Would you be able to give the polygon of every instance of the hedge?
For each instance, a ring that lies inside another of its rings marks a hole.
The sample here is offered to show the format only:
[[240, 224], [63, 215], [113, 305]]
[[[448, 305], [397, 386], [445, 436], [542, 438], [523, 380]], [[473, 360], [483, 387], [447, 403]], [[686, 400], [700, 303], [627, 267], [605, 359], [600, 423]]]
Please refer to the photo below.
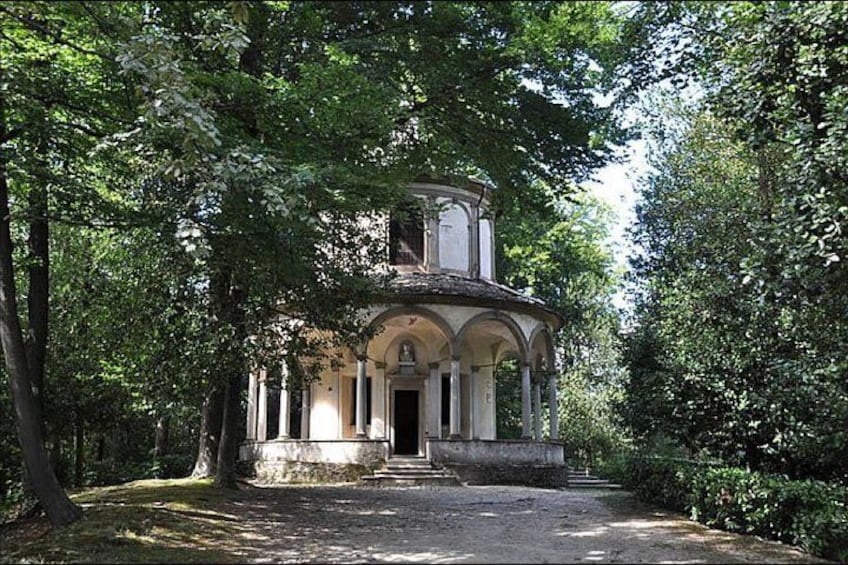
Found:
[[690, 460], [645, 456], [627, 456], [616, 464], [605, 465], [604, 472], [624, 485], [640, 498], [672, 509], [689, 513], [693, 519], [712, 527], [740, 533], [751, 534], [797, 546], [813, 554], [839, 561], [848, 561], [848, 487], [814, 480], [791, 480], [785, 477]]

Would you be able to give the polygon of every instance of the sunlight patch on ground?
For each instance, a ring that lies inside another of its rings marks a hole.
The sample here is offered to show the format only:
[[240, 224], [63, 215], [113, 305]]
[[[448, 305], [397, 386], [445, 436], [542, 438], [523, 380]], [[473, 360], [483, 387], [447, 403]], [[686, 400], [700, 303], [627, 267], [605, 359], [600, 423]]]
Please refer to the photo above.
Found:
[[617, 528], [648, 529], [659, 528], [669, 528], [677, 526], [680, 522], [672, 520], [652, 520], [637, 519], [621, 522], [610, 522], [608, 527]]
[[378, 553], [373, 554], [374, 559], [378, 561], [401, 563], [454, 563], [464, 561], [473, 561], [475, 556], [472, 554], [466, 554], [446, 555], [442, 553], [427, 552], [407, 553]]

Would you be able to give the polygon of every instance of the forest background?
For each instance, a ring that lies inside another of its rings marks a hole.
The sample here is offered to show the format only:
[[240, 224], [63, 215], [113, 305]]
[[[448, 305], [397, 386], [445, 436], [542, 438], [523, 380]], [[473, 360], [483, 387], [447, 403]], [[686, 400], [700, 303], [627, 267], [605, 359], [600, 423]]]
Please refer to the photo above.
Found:
[[[568, 320], [559, 337], [559, 432], [571, 460], [639, 484], [648, 458], [679, 478], [684, 492], [701, 464], [762, 485], [763, 502], [790, 483], [801, 500], [819, 500], [816, 523], [837, 524], [811, 540], [846, 539], [844, 487], [848, 478], [848, 285], [845, 230], [848, 220], [848, 7], [841, 2], [683, 3], [220, 2], [11, 2], [0, 5], [0, 328], [8, 387], [0, 391], [0, 485], [4, 513], [37, 499], [56, 525], [80, 516], [63, 489], [150, 477], [209, 475], [223, 488], [235, 484], [235, 447], [244, 436], [242, 406], [248, 364], [273, 358], [281, 340], [293, 355], [315, 349], [305, 333], [270, 333], [275, 304], [286, 301], [313, 327], [330, 330], [342, 344], [359, 336], [355, 313], [379, 282], [369, 275], [386, 250], [357, 228], [357, 216], [393, 208], [403, 197], [403, 184], [418, 174], [477, 176], [496, 185], [497, 270], [501, 282], [543, 299]], [[626, 273], [617, 266], [606, 238], [616, 221], [608, 207], [578, 187], [637, 135], [647, 143], [650, 169], [638, 182], [637, 221], [630, 231], [635, 250]], [[521, 417], [509, 363], [498, 372], [498, 430], [502, 438], [516, 432]], [[624, 315], [613, 298], [626, 282], [634, 307]], [[668, 503], [710, 514], [686, 493]], [[642, 118], [637, 127], [624, 127], [625, 109], [637, 107]], [[720, 515], [724, 527], [746, 522]], [[682, 97], [685, 88], [697, 88], [699, 97]], [[826, 540], [819, 552], [841, 551]], [[685, 473], [668, 461], [685, 461]]]

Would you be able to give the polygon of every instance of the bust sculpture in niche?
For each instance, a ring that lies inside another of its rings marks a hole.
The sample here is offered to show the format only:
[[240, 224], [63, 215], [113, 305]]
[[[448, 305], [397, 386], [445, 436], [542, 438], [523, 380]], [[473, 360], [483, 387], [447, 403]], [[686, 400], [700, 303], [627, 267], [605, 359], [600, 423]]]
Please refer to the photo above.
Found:
[[403, 341], [400, 346], [398, 359], [399, 365], [399, 373], [403, 375], [410, 375], [414, 374], [415, 366], [415, 356], [414, 347], [412, 343], [408, 341]]

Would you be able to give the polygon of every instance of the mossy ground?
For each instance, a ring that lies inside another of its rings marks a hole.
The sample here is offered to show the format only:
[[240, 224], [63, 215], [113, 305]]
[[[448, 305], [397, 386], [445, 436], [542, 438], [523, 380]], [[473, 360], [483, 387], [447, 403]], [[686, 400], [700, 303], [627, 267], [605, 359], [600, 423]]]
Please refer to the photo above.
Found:
[[116, 486], [90, 489], [72, 494], [71, 498], [84, 509], [84, 518], [68, 527], [54, 529], [41, 517], [6, 525], [0, 532], [0, 562], [146, 563], [239, 562], [241, 557], [236, 541], [244, 526], [236, 516], [226, 511], [227, 503], [238, 499], [242, 493], [217, 489], [210, 480], [176, 479], [138, 481]]

